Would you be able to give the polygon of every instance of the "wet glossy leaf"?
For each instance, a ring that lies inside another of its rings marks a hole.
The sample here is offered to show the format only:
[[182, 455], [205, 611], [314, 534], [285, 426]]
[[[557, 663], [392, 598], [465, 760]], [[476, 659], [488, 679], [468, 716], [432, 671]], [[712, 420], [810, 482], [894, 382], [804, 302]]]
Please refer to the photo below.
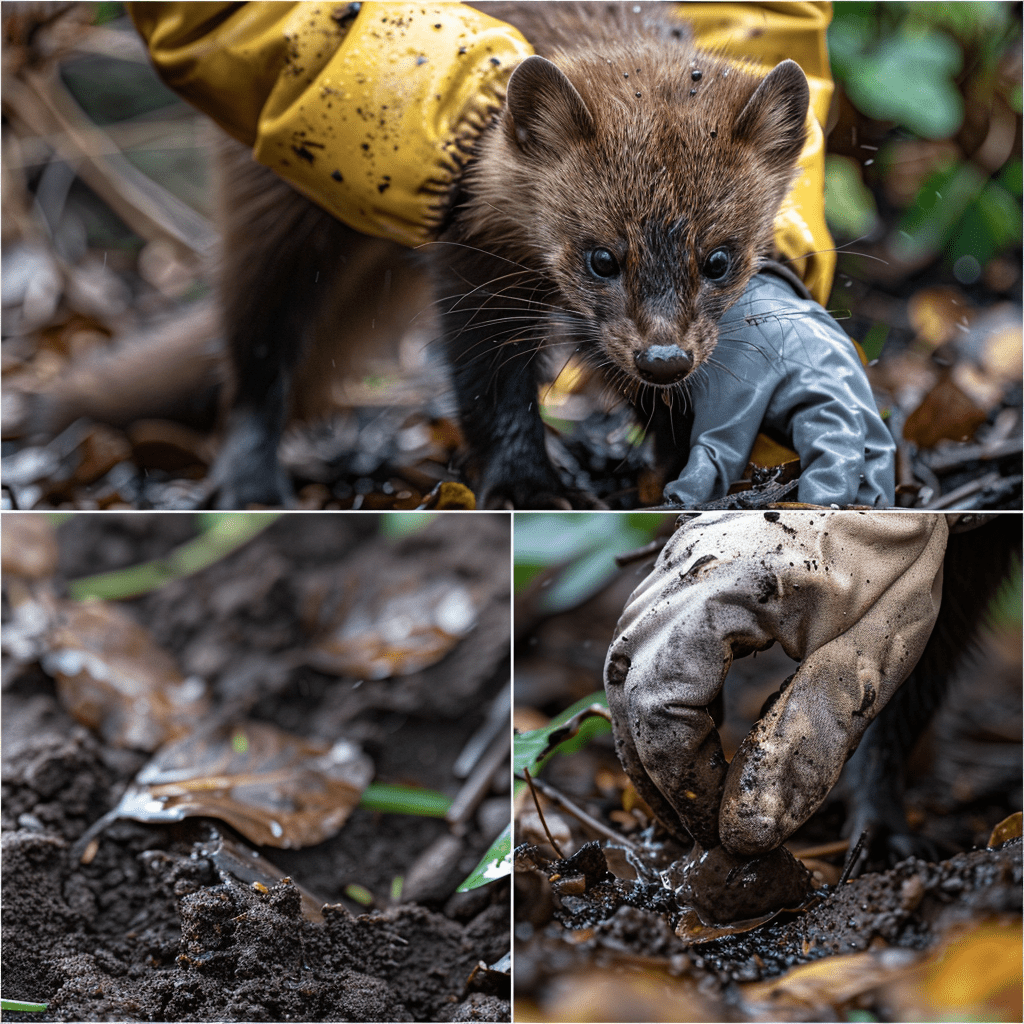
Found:
[[265, 723], [252, 722], [204, 734], [195, 734], [163, 748], [140, 772], [118, 805], [117, 816], [145, 822], [171, 822], [194, 816], [209, 816], [225, 821], [256, 845], [296, 848], [319, 843], [336, 833], [354, 809], [373, 774], [373, 764], [357, 745], [342, 739], [332, 744], [314, 743]]
[[1022, 837], [1022, 812], [1015, 812], [999, 823], [993, 830], [987, 844], [988, 848], [994, 848], [1012, 839]]
[[513, 771], [519, 773], [525, 768], [535, 775], [554, 752], [571, 753], [587, 743], [594, 735], [610, 731], [610, 725], [599, 710], [590, 711], [591, 706], [608, 707], [604, 691], [599, 691], [578, 701], [554, 718], [544, 727], [515, 735], [513, 753]]
[[321, 671], [358, 678], [381, 679], [415, 673], [437, 662], [458, 644], [476, 625], [479, 610], [475, 596], [463, 582], [453, 577], [424, 579], [420, 572], [397, 580], [390, 576], [387, 581], [357, 578], [350, 583], [329, 622], [308, 650], [309, 664]]
[[96, 730], [112, 745], [150, 751], [193, 730], [210, 709], [204, 681], [196, 677], [184, 678], [171, 655], [156, 645], [149, 632], [116, 606], [98, 601], [82, 603], [63, 602], [42, 661], [43, 669], [56, 680], [61, 703], [79, 721]]
[[458, 887], [457, 892], [465, 892], [511, 874], [512, 868], [511, 841], [511, 823], [509, 823], [498, 838], [493, 843], [472, 873]]
[[912, 953], [899, 958], [893, 963], [873, 951], [824, 958], [817, 962], [799, 965], [777, 978], [742, 986], [742, 995], [745, 1002], [752, 1007], [833, 1006], [842, 1004], [906, 973]]

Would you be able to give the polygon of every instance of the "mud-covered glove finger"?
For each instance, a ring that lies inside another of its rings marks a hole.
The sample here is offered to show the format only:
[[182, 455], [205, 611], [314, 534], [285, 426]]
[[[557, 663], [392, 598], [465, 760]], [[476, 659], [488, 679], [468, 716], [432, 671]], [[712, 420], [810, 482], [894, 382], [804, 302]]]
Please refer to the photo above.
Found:
[[605, 663], [605, 685], [619, 757], [637, 789], [668, 828], [680, 835], [679, 824], [705, 847], [718, 844], [718, 810], [728, 767], [711, 711], [735, 654], [766, 648], [774, 642], [774, 620], [758, 602], [762, 584], [761, 568], [749, 558], [747, 538], [729, 535], [728, 522], [736, 514], [725, 514], [726, 525], [710, 523], [711, 529], [679, 530], [664, 550], [651, 574], [632, 594], [623, 611]]
[[942, 517], [889, 516], [890, 525], [904, 530], [901, 546], [893, 536], [887, 549], [884, 532], [876, 536], [880, 543], [872, 558], [872, 530], [860, 538], [862, 546], [853, 559], [861, 573], [878, 573], [887, 583], [871, 604], [848, 628], [808, 653], [796, 674], [743, 742], [728, 770], [722, 801], [719, 836], [732, 853], [749, 856], [778, 846], [820, 806], [866, 729], [914, 667], [926, 645], [939, 610], [947, 527]]

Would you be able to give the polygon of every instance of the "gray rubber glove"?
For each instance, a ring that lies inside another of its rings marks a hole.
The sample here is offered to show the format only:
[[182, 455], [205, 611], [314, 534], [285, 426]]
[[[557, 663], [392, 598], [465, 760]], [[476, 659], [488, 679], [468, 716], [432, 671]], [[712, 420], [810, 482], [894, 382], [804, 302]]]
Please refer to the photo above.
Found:
[[767, 272], [755, 276], [739, 301], [724, 314], [712, 363], [691, 385], [695, 411], [688, 462], [677, 480], [664, 487], [665, 500], [691, 507], [725, 495], [731, 483], [741, 478], [761, 424], [782, 435], [800, 456], [799, 501], [822, 505], [858, 503], [878, 507], [894, 505], [894, 443], [879, 414], [856, 349], [827, 311], [813, 300], [799, 297], [785, 280]]
[[[730, 853], [750, 857], [776, 848], [818, 808], [869, 724], [918, 662], [938, 612], [948, 527], [945, 517], [924, 513], [791, 512], [715, 512], [696, 516], [677, 528], [647, 579], [629, 596], [605, 664], [605, 684], [618, 755], [637, 790], [667, 827], [682, 839], [687, 832], [707, 850], [721, 842]], [[733, 658], [769, 647], [775, 640], [801, 665], [728, 764], [708, 706], [716, 700]]]

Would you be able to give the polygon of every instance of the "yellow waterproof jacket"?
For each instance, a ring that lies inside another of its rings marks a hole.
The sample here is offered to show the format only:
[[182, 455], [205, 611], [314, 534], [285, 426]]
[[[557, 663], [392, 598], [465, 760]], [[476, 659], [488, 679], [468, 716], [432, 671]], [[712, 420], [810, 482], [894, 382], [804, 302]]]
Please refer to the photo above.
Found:
[[[253, 156], [350, 227], [412, 247], [434, 238], [439, 227], [444, 195], [465, 164], [474, 140], [501, 106], [508, 77], [517, 62], [533, 51], [519, 31], [461, 3], [366, 2], [360, 3], [286, 2], [129, 2], [129, 12], [164, 82], [255, 151]], [[680, 4], [699, 45], [768, 71], [787, 56], [799, 62], [810, 83], [809, 138], [800, 160], [802, 173], [775, 220], [776, 244], [820, 303], [827, 299], [836, 262], [823, 211], [824, 125], [833, 89], [825, 41], [832, 5], [810, 2]]]

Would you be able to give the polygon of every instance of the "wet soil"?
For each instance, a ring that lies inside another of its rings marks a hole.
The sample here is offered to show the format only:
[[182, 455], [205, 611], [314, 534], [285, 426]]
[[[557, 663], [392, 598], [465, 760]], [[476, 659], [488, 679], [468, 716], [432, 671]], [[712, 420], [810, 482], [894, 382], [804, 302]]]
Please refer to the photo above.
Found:
[[[327, 907], [320, 922], [307, 919], [296, 883], [255, 886], [228, 873], [209, 852], [215, 834], [231, 838], [231, 829], [208, 818], [161, 826], [119, 820], [104, 831], [93, 860], [82, 864], [70, 849], [85, 828], [112, 807], [149, 755], [110, 748], [60, 709], [52, 682], [34, 665], [6, 671], [3, 701], [3, 960], [5, 997], [48, 1002], [47, 1014], [4, 1014], [12, 1020], [508, 1020], [508, 973], [473, 969], [498, 962], [509, 947], [509, 888], [506, 879], [464, 894], [454, 893], [508, 819], [507, 775], [498, 771], [477, 810], [457, 830], [438, 819], [357, 810], [336, 837], [302, 851], [260, 848], [259, 852]], [[290, 515], [222, 562], [125, 605], [190, 672], [209, 680], [216, 708], [267, 721], [314, 739], [343, 736], [358, 741], [376, 762], [376, 781], [427, 786], [454, 796], [463, 783], [452, 774], [452, 763], [508, 679], [508, 516], [440, 517], [422, 532], [396, 542], [382, 542], [373, 516]], [[299, 601], [315, 574], [347, 572], [369, 560], [380, 575], [420, 566], [425, 577], [450, 570], [488, 594], [476, 629], [437, 665], [397, 680], [340, 679], [289, 663], [288, 653], [306, 640]], [[196, 532], [192, 515], [75, 516], [60, 527], [62, 580], [162, 556]], [[397, 877], [406, 880], [399, 902], [390, 896]], [[348, 898], [359, 885], [370, 907]]]

